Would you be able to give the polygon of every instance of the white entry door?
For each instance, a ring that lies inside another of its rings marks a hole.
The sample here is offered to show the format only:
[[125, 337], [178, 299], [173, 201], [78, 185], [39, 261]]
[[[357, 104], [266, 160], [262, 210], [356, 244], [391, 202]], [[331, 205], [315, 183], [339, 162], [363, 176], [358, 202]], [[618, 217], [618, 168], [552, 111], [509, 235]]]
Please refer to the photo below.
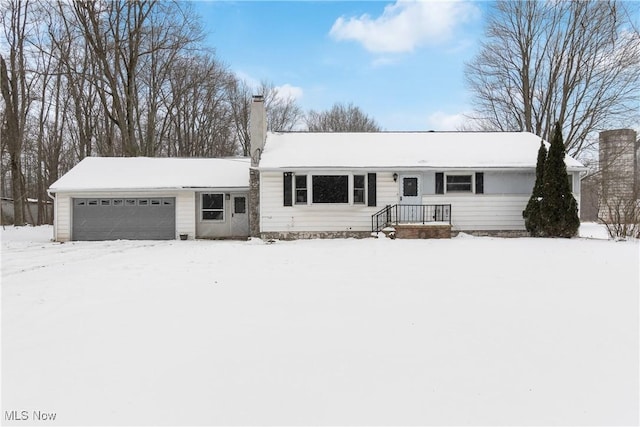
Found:
[[247, 195], [232, 195], [231, 218], [231, 235], [234, 237], [245, 237], [249, 235], [248, 211]]
[[400, 204], [407, 205], [418, 205], [422, 203], [421, 190], [421, 186], [420, 177], [416, 175], [402, 175], [400, 178]]
[[418, 205], [422, 205], [421, 188], [421, 181], [419, 175], [402, 175], [400, 178], [400, 205], [398, 211], [398, 222], [405, 223], [412, 223], [423, 222], [422, 213], [423, 215], [422, 208]]

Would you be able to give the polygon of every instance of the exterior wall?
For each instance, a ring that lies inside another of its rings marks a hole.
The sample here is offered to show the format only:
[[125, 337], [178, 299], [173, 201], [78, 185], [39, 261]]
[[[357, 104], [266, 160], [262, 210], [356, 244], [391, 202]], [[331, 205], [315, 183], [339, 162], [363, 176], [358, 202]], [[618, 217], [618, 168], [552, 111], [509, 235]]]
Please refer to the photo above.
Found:
[[115, 197], [175, 197], [176, 201], [176, 238], [181, 234], [187, 234], [191, 240], [195, 237], [196, 226], [194, 210], [195, 208], [195, 191], [174, 192], [103, 192], [99, 193], [91, 192], [63, 193], [56, 194], [55, 199], [54, 228], [54, 240], [60, 242], [70, 241], [73, 236], [71, 235], [72, 215], [72, 199], [75, 197], [117, 198]]
[[[398, 203], [398, 183], [393, 181], [393, 172], [377, 172], [376, 182], [377, 192], [377, 206], [373, 207], [363, 205], [343, 204], [316, 204], [284, 206], [283, 199], [283, 172], [275, 171], [262, 171], [260, 185], [260, 227], [261, 235], [266, 236], [284, 235], [288, 233], [299, 233], [302, 238], [305, 234], [329, 237], [333, 233], [348, 233], [354, 233], [354, 236], [360, 233], [371, 233], [371, 216], [387, 205], [392, 205]], [[327, 171], [317, 172], [312, 174], [350, 174], [343, 171]], [[366, 174], [368, 171], [359, 171], [355, 174]]]
[[530, 172], [484, 172], [484, 194], [523, 194], [530, 195], [533, 189], [535, 182], [535, 171]]
[[[387, 205], [399, 204], [400, 180], [393, 182], [393, 172], [377, 172], [377, 206], [316, 204], [283, 206], [283, 172], [262, 171], [260, 179], [260, 206], [261, 236], [269, 238], [304, 238], [342, 236], [351, 237], [371, 231], [371, 216]], [[535, 172], [484, 171], [484, 194], [464, 193], [435, 194], [435, 171], [411, 172], [411, 176], [421, 176], [422, 204], [452, 204], [452, 231], [495, 232], [500, 231], [517, 233], [526, 232], [522, 215], [530, 196], [535, 180]], [[580, 200], [580, 185], [579, 172], [572, 172], [574, 195], [579, 206]], [[317, 171], [312, 174], [346, 174], [345, 172]], [[445, 174], [458, 172], [443, 170]], [[299, 171], [308, 175], [313, 173], [306, 171]], [[403, 171], [396, 172], [402, 177]], [[475, 173], [475, 171], [467, 171], [463, 173]]]
[[[530, 195], [535, 182], [535, 171], [528, 172], [512, 171], [488, 171], [480, 170], [470, 171], [440, 170], [446, 174], [475, 174], [475, 172], [484, 172], [484, 194], [525, 194]], [[435, 195], [435, 175], [436, 171], [426, 171], [421, 174], [423, 185], [422, 195]]]
[[71, 196], [59, 194], [61, 195], [56, 195], [54, 205], [54, 241], [63, 242], [71, 240], [71, 205], [72, 207]]
[[195, 205], [195, 191], [185, 191], [181, 192], [175, 193], [176, 201], [176, 237], [182, 234], [187, 234], [189, 240], [194, 239], [196, 234], [196, 218], [194, 213]]
[[522, 214], [531, 195], [488, 195], [484, 194], [450, 195], [423, 196], [423, 204], [451, 204], [452, 219], [451, 217], [452, 230], [456, 231], [509, 230], [525, 230]]
[[[232, 226], [232, 217], [234, 209], [233, 195], [247, 198], [247, 209], [248, 207], [248, 193], [244, 192], [226, 192], [213, 190], [209, 191], [196, 192], [194, 195], [195, 211], [195, 222], [196, 238], [211, 239], [231, 237], [247, 237], [248, 233], [243, 236], [236, 234]], [[204, 193], [224, 193], [224, 220], [220, 221], [202, 220], [201, 207], [201, 195]], [[246, 216], [250, 215], [247, 210]], [[229, 199], [226, 198], [229, 194]]]

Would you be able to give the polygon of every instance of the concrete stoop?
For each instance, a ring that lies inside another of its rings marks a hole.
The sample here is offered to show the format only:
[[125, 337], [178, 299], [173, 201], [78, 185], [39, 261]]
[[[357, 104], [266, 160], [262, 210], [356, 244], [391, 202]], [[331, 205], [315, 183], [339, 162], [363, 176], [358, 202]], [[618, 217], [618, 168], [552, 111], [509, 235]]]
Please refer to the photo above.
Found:
[[404, 239], [447, 239], [451, 238], [451, 225], [446, 223], [428, 223], [426, 224], [400, 224], [393, 226], [395, 238]]

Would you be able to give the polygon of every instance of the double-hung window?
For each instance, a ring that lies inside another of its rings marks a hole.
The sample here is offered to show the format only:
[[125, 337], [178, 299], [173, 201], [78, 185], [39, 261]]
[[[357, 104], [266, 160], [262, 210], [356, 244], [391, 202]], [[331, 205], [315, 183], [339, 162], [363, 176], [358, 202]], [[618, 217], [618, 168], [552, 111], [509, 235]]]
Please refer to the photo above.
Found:
[[201, 206], [202, 220], [209, 220], [224, 221], [224, 194], [220, 193], [203, 193], [201, 196]]
[[354, 175], [353, 180], [353, 204], [365, 204], [365, 175]]
[[484, 172], [476, 172], [473, 174], [446, 174], [443, 172], [435, 172], [435, 194], [445, 194], [445, 188], [447, 193], [469, 193], [484, 194]]
[[295, 204], [307, 204], [307, 175], [295, 175]]
[[473, 192], [472, 179], [472, 175], [446, 175], [446, 193], [459, 192]]

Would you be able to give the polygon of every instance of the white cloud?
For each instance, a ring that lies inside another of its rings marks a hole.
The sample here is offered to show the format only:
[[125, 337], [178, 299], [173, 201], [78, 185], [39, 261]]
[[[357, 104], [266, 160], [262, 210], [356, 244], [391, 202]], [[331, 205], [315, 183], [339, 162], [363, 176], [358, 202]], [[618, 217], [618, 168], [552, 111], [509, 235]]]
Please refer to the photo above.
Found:
[[[289, 99], [300, 100], [303, 96], [303, 88], [295, 86], [285, 83], [285, 84], [274, 87], [276, 92], [276, 97], [285, 100]], [[238, 78], [243, 81], [255, 92], [257, 93], [262, 84], [261, 81], [253, 77], [247, 73], [242, 71], [236, 71], [235, 73]]]
[[374, 18], [366, 14], [359, 17], [353, 17], [349, 18], [341, 17], [336, 20], [330, 31], [330, 36], [337, 40], [354, 40], [361, 43], [368, 51], [379, 53], [392, 53], [409, 52], [420, 46], [427, 44], [436, 44], [451, 38], [457, 26], [470, 20], [479, 15], [479, 9], [473, 4], [468, 2], [448, 1], [399, 0], [392, 4], [386, 6], [381, 16]]
[[277, 93], [277, 97], [283, 99], [289, 99], [300, 100], [303, 96], [303, 89], [299, 87], [293, 86], [289, 84], [285, 84], [280, 86], [276, 86]]
[[429, 130], [442, 131], [455, 131], [462, 130], [469, 121], [466, 113], [449, 114], [439, 111], [431, 114], [427, 117], [427, 127]]

